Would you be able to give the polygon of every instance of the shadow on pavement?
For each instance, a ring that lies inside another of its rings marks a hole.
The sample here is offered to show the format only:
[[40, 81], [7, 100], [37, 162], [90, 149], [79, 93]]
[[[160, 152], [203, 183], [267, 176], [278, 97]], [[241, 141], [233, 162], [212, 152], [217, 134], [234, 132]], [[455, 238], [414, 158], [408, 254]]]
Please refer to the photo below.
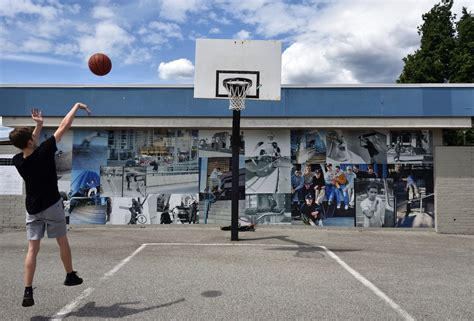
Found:
[[[294, 240], [288, 238], [288, 236], [282, 236], [273, 236], [269, 237], [253, 238], [239, 239], [239, 241], [255, 241], [262, 240], [275, 239], [295, 245], [299, 246], [295, 248], [287, 247], [274, 247], [266, 250], [287, 251], [296, 251], [295, 256], [303, 258], [307, 258], [324, 257], [324, 249], [317, 246]], [[333, 252], [354, 252], [361, 251], [361, 249], [351, 249], [331, 248], [327, 248]], [[320, 252], [319, 255], [309, 255], [309, 253], [317, 253]]]
[[[80, 308], [76, 311], [68, 314], [62, 317], [65, 318], [71, 316], [87, 317], [110, 318], [120, 318], [125, 317], [147, 311], [161, 308], [173, 305], [185, 301], [185, 299], [184, 298], [171, 302], [159, 305], [149, 307], [141, 308], [132, 308], [125, 306], [135, 304], [141, 303], [139, 301], [135, 302], [127, 302], [117, 303], [110, 306], [96, 306], [96, 302], [92, 301], [87, 303]], [[48, 320], [50, 319], [40, 316], [36, 316], [29, 320], [34, 321]]]

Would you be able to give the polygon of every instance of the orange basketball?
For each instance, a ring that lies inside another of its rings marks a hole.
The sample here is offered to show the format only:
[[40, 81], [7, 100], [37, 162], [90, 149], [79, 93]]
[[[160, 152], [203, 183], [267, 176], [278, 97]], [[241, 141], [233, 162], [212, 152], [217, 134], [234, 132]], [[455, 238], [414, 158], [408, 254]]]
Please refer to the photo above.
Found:
[[88, 64], [89, 68], [94, 74], [99, 76], [103, 76], [107, 74], [111, 71], [112, 67], [112, 64], [110, 59], [107, 55], [100, 53], [94, 53], [89, 59]]

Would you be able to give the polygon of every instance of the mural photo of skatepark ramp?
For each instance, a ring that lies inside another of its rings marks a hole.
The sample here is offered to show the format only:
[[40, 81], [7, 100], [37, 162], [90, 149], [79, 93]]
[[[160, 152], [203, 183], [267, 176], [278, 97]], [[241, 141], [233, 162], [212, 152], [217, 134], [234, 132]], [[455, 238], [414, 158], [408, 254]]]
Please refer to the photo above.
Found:
[[240, 218], [244, 219], [252, 224], [291, 224], [290, 194], [247, 194], [245, 200], [245, 208], [244, 212], [240, 214]]
[[68, 195], [68, 203], [69, 201], [68, 211], [70, 214], [70, 224], [105, 224], [107, 217], [111, 210], [110, 198], [100, 196], [100, 177], [96, 172], [84, 170], [80, 171], [73, 170], [72, 175], [71, 189]]
[[246, 172], [246, 183], [245, 190], [247, 194], [261, 193], [265, 194], [282, 193], [290, 193], [290, 180], [291, 162], [290, 157], [254, 156], [256, 157], [246, 158], [245, 164]]

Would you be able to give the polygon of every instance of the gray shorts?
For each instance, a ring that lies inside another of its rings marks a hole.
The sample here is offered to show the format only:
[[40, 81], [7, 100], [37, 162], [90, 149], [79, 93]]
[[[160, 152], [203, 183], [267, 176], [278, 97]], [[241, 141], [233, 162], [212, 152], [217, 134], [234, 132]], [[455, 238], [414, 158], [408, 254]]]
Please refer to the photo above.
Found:
[[62, 202], [62, 198], [60, 200], [48, 208], [34, 215], [26, 214], [26, 220], [27, 240], [38, 240], [44, 237], [44, 233], [46, 229], [49, 238], [55, 238], [60, 237], [66, 235], [67, 230], [65, 216], [63, 207]]

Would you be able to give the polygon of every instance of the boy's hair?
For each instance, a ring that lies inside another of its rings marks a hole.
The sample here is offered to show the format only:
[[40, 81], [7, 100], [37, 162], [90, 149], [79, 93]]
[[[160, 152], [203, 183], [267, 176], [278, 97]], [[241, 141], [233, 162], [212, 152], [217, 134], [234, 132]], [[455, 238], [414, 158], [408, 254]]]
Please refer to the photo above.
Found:
[[367, 192], [369, 192], [370, 189], [376, 189], [376, 190], [378, 194], [378, 186], [375, 184], [369, 184], [367, 188]]
[[28, 127], [23, 127], [21, 128], [16, 128], [9, 133], [9, 138], [11, 143], [16, 147], [20, 149], [25, 149], [28, 145], [28, 141], [34, 137], [32, 137], [33, 129]]

